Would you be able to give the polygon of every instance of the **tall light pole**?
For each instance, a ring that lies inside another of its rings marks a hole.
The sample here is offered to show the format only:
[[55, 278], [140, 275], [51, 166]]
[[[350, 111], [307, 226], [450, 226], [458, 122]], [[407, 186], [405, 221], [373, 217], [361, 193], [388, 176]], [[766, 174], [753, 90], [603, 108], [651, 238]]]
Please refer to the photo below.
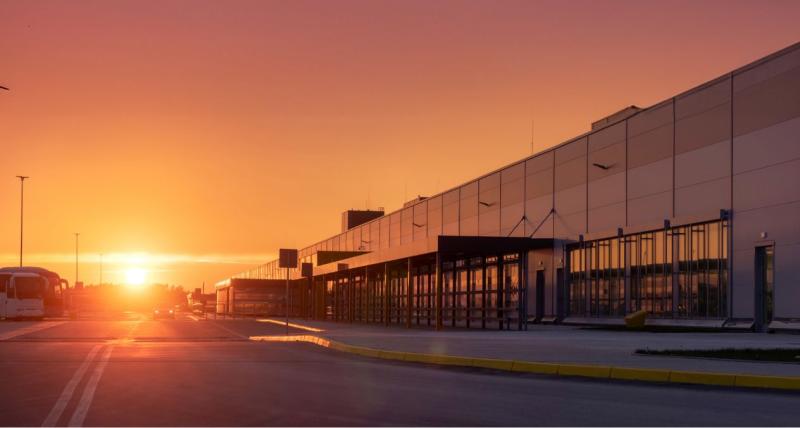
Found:
[[79, 237], [80, 233], [75, 232], [77, 233], [74, 233], [75, 237], [75, 283], [77, 286], [78, 280], [79, 282], [78, 269], [78, 263]]
[[18, 175], [17, 178], [19, 178], [21, 187], [20, 198], [20, 249], [19, 253], [20, 267], [24, 266], [23, 265], [23, 223], [24, 201], [24, 180], [30, 177], [26, 176]]

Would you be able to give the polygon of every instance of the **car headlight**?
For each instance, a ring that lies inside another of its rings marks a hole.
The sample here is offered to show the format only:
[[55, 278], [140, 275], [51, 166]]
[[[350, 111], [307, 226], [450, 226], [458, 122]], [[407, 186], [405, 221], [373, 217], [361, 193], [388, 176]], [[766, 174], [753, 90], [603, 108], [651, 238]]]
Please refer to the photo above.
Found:
[[159, 310], [157, 310], [153, 311], [157, 314], [159, 313]]
[[169, 310], [169, 314], [170, 312], [172, 315], [173, 311], [174, 310]]

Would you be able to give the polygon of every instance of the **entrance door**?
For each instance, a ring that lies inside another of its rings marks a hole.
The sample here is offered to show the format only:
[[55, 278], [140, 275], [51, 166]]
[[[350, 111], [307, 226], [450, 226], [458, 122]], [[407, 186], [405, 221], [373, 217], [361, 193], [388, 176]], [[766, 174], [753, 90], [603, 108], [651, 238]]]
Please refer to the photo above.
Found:
[[535, 293], [536, 298], [535, 307], [535, 321], [540, 323], [544, 316], [545, 308], [544, 302], [545, 298], [545, 270], [536, 270]]
[[773, 318], [774, 304], [774, 245], [756, 247], [755, 262], [755, 324], [754, 326], [757, 331], [765, 331]]

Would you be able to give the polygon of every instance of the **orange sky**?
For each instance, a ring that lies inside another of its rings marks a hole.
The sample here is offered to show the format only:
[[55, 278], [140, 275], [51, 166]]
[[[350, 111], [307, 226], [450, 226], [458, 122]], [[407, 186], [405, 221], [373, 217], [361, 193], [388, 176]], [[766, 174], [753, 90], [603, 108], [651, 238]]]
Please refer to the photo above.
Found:
[[632, 103], [645, 107], [800, 40], [800, 2], [667, 1], [663, 2], [435, 1], [277, 1], [127, 1], [36, 2], [0, 0], [0, 84], [13, 90], [0, 92], [0, 193], [4, 200], [0, 227], [0, 265], [17, 263], [19, 174], [33, 176], [26, 184], [26, 263], [51, 267], [73, 282], [74, 232], [81, 231], [82, 280], [97, 282], [100, 252], [108, 254], [104, 280], [121, 281], [124, 268], [142, 264], [152, 270], [149, 279], [192, 287], [216, 281], [270, 257], [279, 247], [304, 246], [338, 232], [342, 209], [382, 206], [392, 211], [418, 194], [430, 195], [530, 154], [531, 118], [535, 118], [536, 149], [543, 149], [589, 129], [589, 123]]

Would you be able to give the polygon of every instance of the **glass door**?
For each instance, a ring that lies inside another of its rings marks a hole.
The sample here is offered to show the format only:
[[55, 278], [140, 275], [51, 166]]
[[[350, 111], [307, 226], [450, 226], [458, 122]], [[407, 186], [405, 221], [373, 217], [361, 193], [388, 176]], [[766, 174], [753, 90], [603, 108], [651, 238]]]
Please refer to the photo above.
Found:
[[755, 323], [754, 328], [758, 331], [766, 331], [773, 318], [774, 308], [774, 247], [770, 245], [756, 248], [755, 273], [756, 273], [755, 294]]

